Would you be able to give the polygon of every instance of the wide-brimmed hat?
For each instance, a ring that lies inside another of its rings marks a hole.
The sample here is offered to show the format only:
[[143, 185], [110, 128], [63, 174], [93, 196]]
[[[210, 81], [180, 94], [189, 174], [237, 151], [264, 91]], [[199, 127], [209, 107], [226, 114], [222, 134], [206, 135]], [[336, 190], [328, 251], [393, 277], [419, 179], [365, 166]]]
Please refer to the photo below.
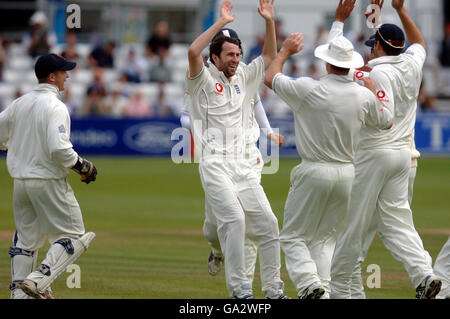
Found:
[[354, 51], [353, 44], [347, 39], [343, 36], [339, 36], [331, 41], [330, 43], [319, 46], [315, 49], [314, 55], [318, 58], [327, 62], [337, 67], [344, 68], [361, 68], [364, 64], [364, 60], [362, 56], [358, 53]]

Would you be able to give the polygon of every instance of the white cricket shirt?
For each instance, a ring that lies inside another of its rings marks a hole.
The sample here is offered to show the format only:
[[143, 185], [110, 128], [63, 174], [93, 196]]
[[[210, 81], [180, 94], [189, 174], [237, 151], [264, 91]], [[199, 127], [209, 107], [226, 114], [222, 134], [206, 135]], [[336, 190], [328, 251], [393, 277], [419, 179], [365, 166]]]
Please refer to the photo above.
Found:
[[[59, 179], [67, 176], [68, 172], [64, 165], [74, 165], [78, 157], [77, 153], [73, 150], [70, 140], [70, 118], [67, 108], [63, 102], [58, 99], [59, 93], [57, 86], [49, 84], [39, 84], [34, 90], [13, 101], [0, 115], [0, 143], [8, 143], [7, 166], [11, 177], [19, 179], [28, 179], [32, 178], [43, 179]], [[65, 158], [65, 163], [60, 162], [61, 157]]]
[[311, 78], [305, 77], [294, 79], [279, 73], [274, 78], [272, 84], [273, 90], [287, 103], [294, 113], [296, 143], [297, 151], [303, 160], [314, 162], [354, 163], [354, 155], [358, 144], [361, 127], [365, 126], [378, 127], [384, 129], [390, 125], [392, 116], [389, 110], [383, 107], [371, 91], [353, 82], [351, 77], [331, 74], [325, 76], [318, 81]]
[[202, 158], [211, 155], [242, 155], [245, 148], [245, 127], [244, 118], [247, 112], [252, 112], [251, 105], [251, 100], [257, 92], [262, 81], [265, 69], [262, 57], [258, 57], [247, 65], [240, 65], [237, 69], [236, 74], [228, 81], [224, 74], [211, 63], [208, 68], [204, 66], [200, 74], [193, 78], [186, 77], [186, 86], [192, 102], [189, 111], [193, 136], [197, 154], [201, 154]]
[[423, 46], [419, 44], [413, 44], [404, 53], [397, 56], [385, 56], [369, 61], [368, 66], [372, 68], [370, 76], [375, 82], [379, 99], [390, 109], [394, 116], [392, 129], [386, 131], [382, 131], [369, 127], [364, 128], [361, 132], [361, 148], [391, 148], [395, 149], [409, 147], [410, 137], [414, 128], [416, 116], [417, 100], [422, 79], [422, 70], [426, 57], [426, 52]]

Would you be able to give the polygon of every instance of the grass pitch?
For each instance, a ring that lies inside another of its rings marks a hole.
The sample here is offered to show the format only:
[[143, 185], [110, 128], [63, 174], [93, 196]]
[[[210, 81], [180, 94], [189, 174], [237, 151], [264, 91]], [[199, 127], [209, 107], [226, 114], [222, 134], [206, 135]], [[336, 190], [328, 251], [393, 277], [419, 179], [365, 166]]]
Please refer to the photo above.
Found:
[[[87, 185], [81, 182], [75, 173], [70, 173], [70, 182], [82, 209], [86, 230], [95, 232], [97, 236], [86, 253], [76, 262], [81, 267], [81, 288], [68, 288], [66, 284], [71, 274], [66, 272], [56, 280], [52, 287], [56, 298], [149, 298], [153, 299], [228, 298], [225, 286], [224, 271], [212, 278], [208, 273], [206, 261], [210, 250], [201, 232], [204, 215], [204, 197], [196, 164], [174, 164], [167, 158], [103, 158], [91, 158], [99, 171], [97, 182]], [[422, 238], [424, 245], [434, 260], [450, 234], [450, 159], [425, 158], [419, 160], [412, 207], [415, 224]], [[415, 292], [402, 265], [391, 256], [377, 237], [363, 266], [364, 283], [370, 274], [366, 270], [369, 264], [378, 264], [381, 268], [381, 288], [366, 289], [367, 298], [414, 298]], [[12, 206], [12, 181], [7, 172], [5, 160], [0, 158], [0, 252], [0, 298], [9, 298], [10, 270], [10, 259], [7, 253], [14, 230]], [[299, 160], [281, 160], [279, 172], [274, 175], [264, 175], [262, 183], [274, 211], [282, 227], [284, 203], [288, 192], [290, 171]], [[294, 298], [296, 293], [284, 266], [283, 254], [282, 277], [285, 283], [285, 293]], [[255, 297], [263, 298], [258, 274], [254, 283]], [[40, 261], [49, 245], [45, 245], [40, 255]]]

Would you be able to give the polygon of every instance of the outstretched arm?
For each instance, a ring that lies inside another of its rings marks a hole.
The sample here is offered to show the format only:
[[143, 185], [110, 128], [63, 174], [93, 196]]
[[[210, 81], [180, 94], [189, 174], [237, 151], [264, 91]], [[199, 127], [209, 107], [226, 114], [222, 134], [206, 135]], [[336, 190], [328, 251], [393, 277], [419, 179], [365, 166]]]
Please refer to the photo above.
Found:
[[426, 51], [426, 46], [425, 41], [421, 32], [409, 15], [407, 11], [404, 7], [404, 0], [392, 0], [392, 6], [397, 12], [400, 18], [404, 28], [407, 38], [411, 45], [417, 43], [423, 46]]
[[274, 78], [277, 73], [281, 73], [284, 64], [289, 57], [290, 56], [299, 52], [305, 47], [302, 44], [303, 38], [303, 34], [299, 33], [295, 33], [290, 35], [283, 43], [282, 47], [270, 66], [267, 70], [265, 75], [264, 80], [265, 85], [272, 89], [272, 83]]
[[349, 17], [355, 6], [356, 0], [340, 0], [337, 8], [335, 14], [335, 21], [332, 26], [332, 27], [328, 36], [328, 43], [329, 43], [335, 38], [343, 35], [343, 29], [345, 20]]
[[260, 0], [260, 7], [258, 7], [258, 13], [265, 19], [266, 23], [266, 29], [264, 46], [262, 56], [266, 70], [272, 62], [275, 57], [277, 53], [276, 35], [275, 31], [274, 14], [274, 10], [273, 6], [274, 0]]
[[199, 36], [194, 41], [189, 48], [188, 52], [189, 68], [189, 77], [192, 78], [196, 77], [201, 71], [203, 67], [203, 60], [201, 54], [204, 48], [206, 48], [215, 35], [226, 25], [234, 20], [236, 16], [231, 14], [232, 6], [230, 1], [227, 0], [222, 2], [220, 12], [220, 16], [218, 20], [208, 29]]

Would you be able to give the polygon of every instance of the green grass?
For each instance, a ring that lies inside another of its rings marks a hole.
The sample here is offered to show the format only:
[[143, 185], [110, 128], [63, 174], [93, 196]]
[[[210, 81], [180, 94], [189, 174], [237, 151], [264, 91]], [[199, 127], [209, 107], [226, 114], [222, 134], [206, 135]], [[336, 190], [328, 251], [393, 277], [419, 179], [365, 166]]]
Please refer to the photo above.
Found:
[[[70, 274], [65, 272], [52, 286], [56, 298], [228, 298], [223, 271], [215, 277], [208, 276], [206, 264], [209, 248], [201, 233], [204, 214], [203, 191], [200, 182], [197, 165], [175, 165], [168, 159], [132, 158], [91, 158], [99, 169], [97, 182], [87, 185], [81, 183], [75, 173], [70, 174], [70, 181], [82, 209], [86, 230], [96, 232], [97, 236], [88, 251], [76, 262], [81, 268], [81, 289], [70, 289], [66, 287], [66, 280]], [[449, 209], [450, 205], [450, 159], [420, 159], [417, 175], [412, 208], [416, 227], [421, 235], [426, 248], [434, 259], [450, 233]], [[369, 274], [365, 271], [368, 265], [374, 263], [381, 265], [381, 289], [366, 289], [367, 298], [413, 298], [415, 292], [402, 265], [391, 256], [377, 237], [363, 266], [364, 278]], [[10, 259], [7, 253], [14, 229], [12, 206], [12, 181], [7, 172], [4, 158], [0, 160], [0, 253], [0, 298], [9, 298], [10, 268]], [[289, 175], [291, 168], [297, 164], [298, 160], [282, 160], [277, 175], [263, 175], [263, 186], [282, 227], [283, 209], [289, 185]], [[292, 297], [296, 296], [296, 292], [288, 276], [283, 261], [282, 276], [286, 286], [285, 292]], [[255, 281], [255, 295], [261, 298], [259, 275]], [[48, 245], [40, 253], [41, 259]]]

